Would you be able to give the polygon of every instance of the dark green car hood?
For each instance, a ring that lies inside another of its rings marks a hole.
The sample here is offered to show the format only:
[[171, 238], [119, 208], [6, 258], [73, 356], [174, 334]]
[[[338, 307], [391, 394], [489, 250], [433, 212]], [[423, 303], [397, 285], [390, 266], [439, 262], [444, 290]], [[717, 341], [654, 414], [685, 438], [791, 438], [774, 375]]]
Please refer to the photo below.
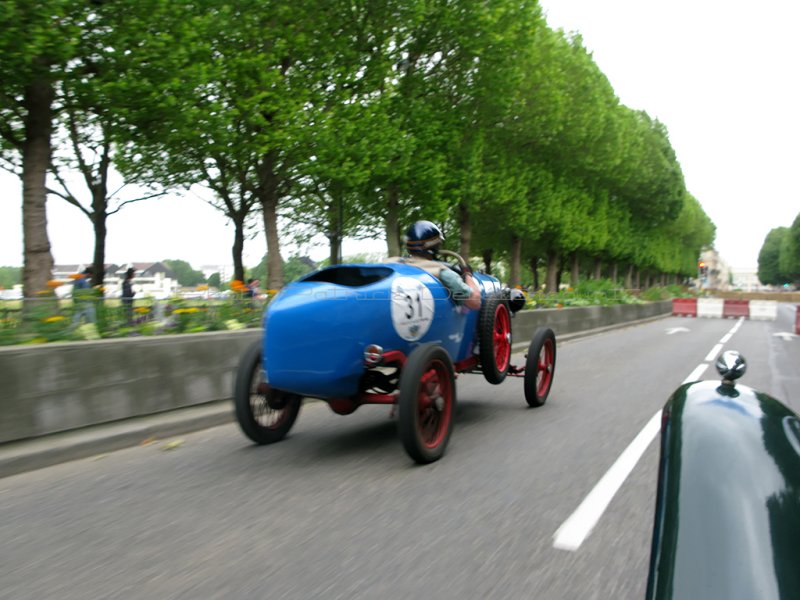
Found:
[[799, 417], [774, 398], [741, 385], [722, 385], [718, 382], [706, 381], [685, 385], [677, 390], [664, 407], [662, 428], [660, 469], [647, 599], [675, 599], [730, 600], [737, 598], [762, 600], [800, 598], [800, 422]]

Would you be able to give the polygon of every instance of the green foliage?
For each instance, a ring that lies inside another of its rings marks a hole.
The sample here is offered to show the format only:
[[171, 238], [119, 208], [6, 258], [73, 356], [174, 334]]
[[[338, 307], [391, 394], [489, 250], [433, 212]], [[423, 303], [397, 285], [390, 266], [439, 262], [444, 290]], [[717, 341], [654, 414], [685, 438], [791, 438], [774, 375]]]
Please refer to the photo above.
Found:
[[779, 268], [783, 276], [788, 282], [792, 282], [800, 284], [800, 214], [799, 212], [793, 223], [784, 236], [781, 242], [779, 260]]
[[766, 236], [759, 253], [758, 260], [758, 277], [761, 283], [767, 285], [781, 285], [787, 282], [780, 267], [780, 258], [783, 241], [787, 236], [789, 231], [788, 227], [779, 227], [771, 230]]
[[283, 271], [286, 284], [294, 281], [313, 270], [313, 268], [309, 263], [309, 259], [296, 256], [291, 256], [284, 264]]
[[187, 261], [177, 260], [162, 260], [163, 264], [173, 271], [180, 286], [192, 287], [205, 282], [205, 277], [201, 271], [193, 269]]
[[208, 278], [207, 282], [209, 286], [215, 288], [219, 289], [221, 286], [221, 278], [220, 273], [216, 272], [211, 274]]
[[687, 289], [676, 285], [649, 288], [637, 296], [621, 288], [614, 282], [608, 279], [587, 279], [581, 281], [575, 289], [569, 288], [562, 290], [557, 293], [547, 294], [540, 291], [529, 295], [525, 308], [557, 308], [598, 305], [604, 306], [618, 304], [635, 304], [645, 302], [654, 302], [681, 297], [688, 297], [692, 295]]
[[[307, 271], [296, 256], [282, 261], [279, 242], [290, 234], [300, 240], [324, 233], [336, 249], [343, 236], [364, 237], [386, 232], [387, 241], [396, 253], [401, 229], [412, 219], [427, 218], [443, 224], [452, 247], [472, 228], [472, 256], [490, 249], [497, 264], [507, 265], [509, 277], [532, 258], [549, 259], [575, 254], [673, 274], [690, 275], [700, 248], [713, 244], [714, 226], [688, 191], [665, 126], [642, 111], [625, 108], [579, 36], [549, 29], [535, 0], [386, 0], [382, 2], [275, 0], [221, 4], [175, 0], [101, 2], [0, 0], [0, 14], [9, 25], [0, 35], [4, 103], [0, 107], [5, 162], [18, 169], [26, 84], [42, 80], [58, 93], [53, 120], [59, 143], [73, 133], [83, 142], [67, 151], [60, 144], [55, 163], [78, 169], [100, 199], [106, 191], [104, 176], [85, 159], [96, 148], [100, 166], [113, 162], [128, 181], [181, 188], [199, 184], [211, 192], [211, 202], [233, 222], [234, 279], [247, 279], [241, 257], [245, 238], [264, 223], [269, 254], [248, 275], [275, 289]], [[789, 240], [782, 255], [786, 272], [800, 273], [799, 242]], [[203, 277], [187, 264], [173, 266], [181, 285], [195, 286]], [[93, 203], [90, 213], [104, 217], [110, 205]], [[511, 255], [511, 242], [523, 255]]]
[[11, 289], [14, 285], [22, 284], [22, 269], [18, 267], [2, 266], [0, 269], [0, 289]]

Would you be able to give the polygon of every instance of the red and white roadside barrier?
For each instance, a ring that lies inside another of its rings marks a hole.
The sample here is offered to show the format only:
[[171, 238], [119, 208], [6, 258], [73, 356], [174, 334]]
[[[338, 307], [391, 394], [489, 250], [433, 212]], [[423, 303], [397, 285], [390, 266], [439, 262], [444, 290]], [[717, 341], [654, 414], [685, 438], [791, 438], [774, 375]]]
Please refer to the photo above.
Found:
[[697, 298], [674, 298], [672, 301], [672, 316], [680, 316], [697, 317]]
[[698, 298], [697, 303], [697, 316], [703, 318], [722, 318], [723, 314], [724, 303], [723, 299], [717, 298]]
[[[747, 318], [753, 320], [775, 320], [777, 316], [777, 302], [760, 300], [739, 300], [712, 298], [675, 298], [672, 302], [672, 316], [685, 316], [707, 318]], [[798, 305], [796, 323], [797, 334], [800, 334], [800, 305]]]

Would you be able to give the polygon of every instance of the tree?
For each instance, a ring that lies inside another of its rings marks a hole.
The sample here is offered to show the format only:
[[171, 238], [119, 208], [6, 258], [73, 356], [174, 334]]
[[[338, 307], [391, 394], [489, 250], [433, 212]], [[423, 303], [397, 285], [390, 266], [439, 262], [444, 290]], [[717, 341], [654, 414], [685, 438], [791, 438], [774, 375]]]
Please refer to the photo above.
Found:
[[207, 284], [211, 287], [219, 289], [221, 286], [221, 277], [219, 272], [215, 272], [210, 275], [207, 280]]
[[174, 260], [163, 260], [162, 263], [173, 271], [180, 286], [190, 287], [206, 282], [205, 277], [202, 272], [193, 269], [189, 263], [185, 261], [176, 259]]
[[289, 258], [283, 265], [283, 270], [286, 284], [296, 280], [310, 272], [314, 269], [311, 262], [308, 258], [295, 255]]
[[[49, 187], [47, 192], [62, 198], [82, 212], [92, 224], [94, 235], [94, 250], [93, 257], [94, 273], [91, 285], [102, 285], [105, 268], [105, 249], [108, 218], [121, 210], [125, 205], [163, 195], [164, 191], [155, 191], [141, 195], [133, 194], [124, 199], [120, 194], [126, 186], [124, 182], [115, 189], [110, 188], [110, 179], [113, 175], [113, 152], [111, 138], [112, 120], [107, 105], [80, 106], [82, 101], [72, 96], [66, 83], [62, 83], [62, 96], [64, 100], [63, 121], [69, 152], [66, 156], [55, 156], [50, 169], [57, 184]], [[79, 174], [88, 193], [88, 201], [82, 199], [83, 194], [73, 191], [64, 170]]]
[[758, 256], [758, 277], [761, 283], [765, 285], [781, 285], [787, 282], [780, 268], [780, 255], [784, 238], [788, 235], [789, 229], [786, 227], [778, 227], [769, 231], [763, 243]]
[[0, 20], [3, 24], [0, 40], [0, 105], [1, 166], [22, 178], [23, 229], [24, 243], [23, 292], [26, 297], [44, 289], [51, 276], [53, 263], [47, 231], [46, 204], [46, 176], [51, 157], [51, 139], [54, 115], [60, 108], [56, 105], [55, 85], [60, 81], [71, 78], [83, 24], [87, 18], [88, 4], [77, 0], [45, 0], [31, 3], [26, 0], [1, 0], [0, 5]]
[[779, 268], [783, 277], [785, 278], [787, 282], [800, 283], [800, 212], [781, 240], [779, 259]]
[[22, 283], [22, 270], [18, 267], [2, 266], [0, 269], [0, 289], [6, 289], [11, 288], [15, 285]]

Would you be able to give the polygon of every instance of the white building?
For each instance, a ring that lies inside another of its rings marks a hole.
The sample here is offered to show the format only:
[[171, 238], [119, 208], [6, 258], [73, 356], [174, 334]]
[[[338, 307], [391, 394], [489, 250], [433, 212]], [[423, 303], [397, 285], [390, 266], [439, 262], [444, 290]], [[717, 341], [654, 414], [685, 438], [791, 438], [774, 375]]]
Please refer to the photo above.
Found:
[[226, 283], [232, 279], [234, 271], [233, 265], [204, 265], [199, 268], [206, 280], [215, 273], [219, 273], [221, 283]]

